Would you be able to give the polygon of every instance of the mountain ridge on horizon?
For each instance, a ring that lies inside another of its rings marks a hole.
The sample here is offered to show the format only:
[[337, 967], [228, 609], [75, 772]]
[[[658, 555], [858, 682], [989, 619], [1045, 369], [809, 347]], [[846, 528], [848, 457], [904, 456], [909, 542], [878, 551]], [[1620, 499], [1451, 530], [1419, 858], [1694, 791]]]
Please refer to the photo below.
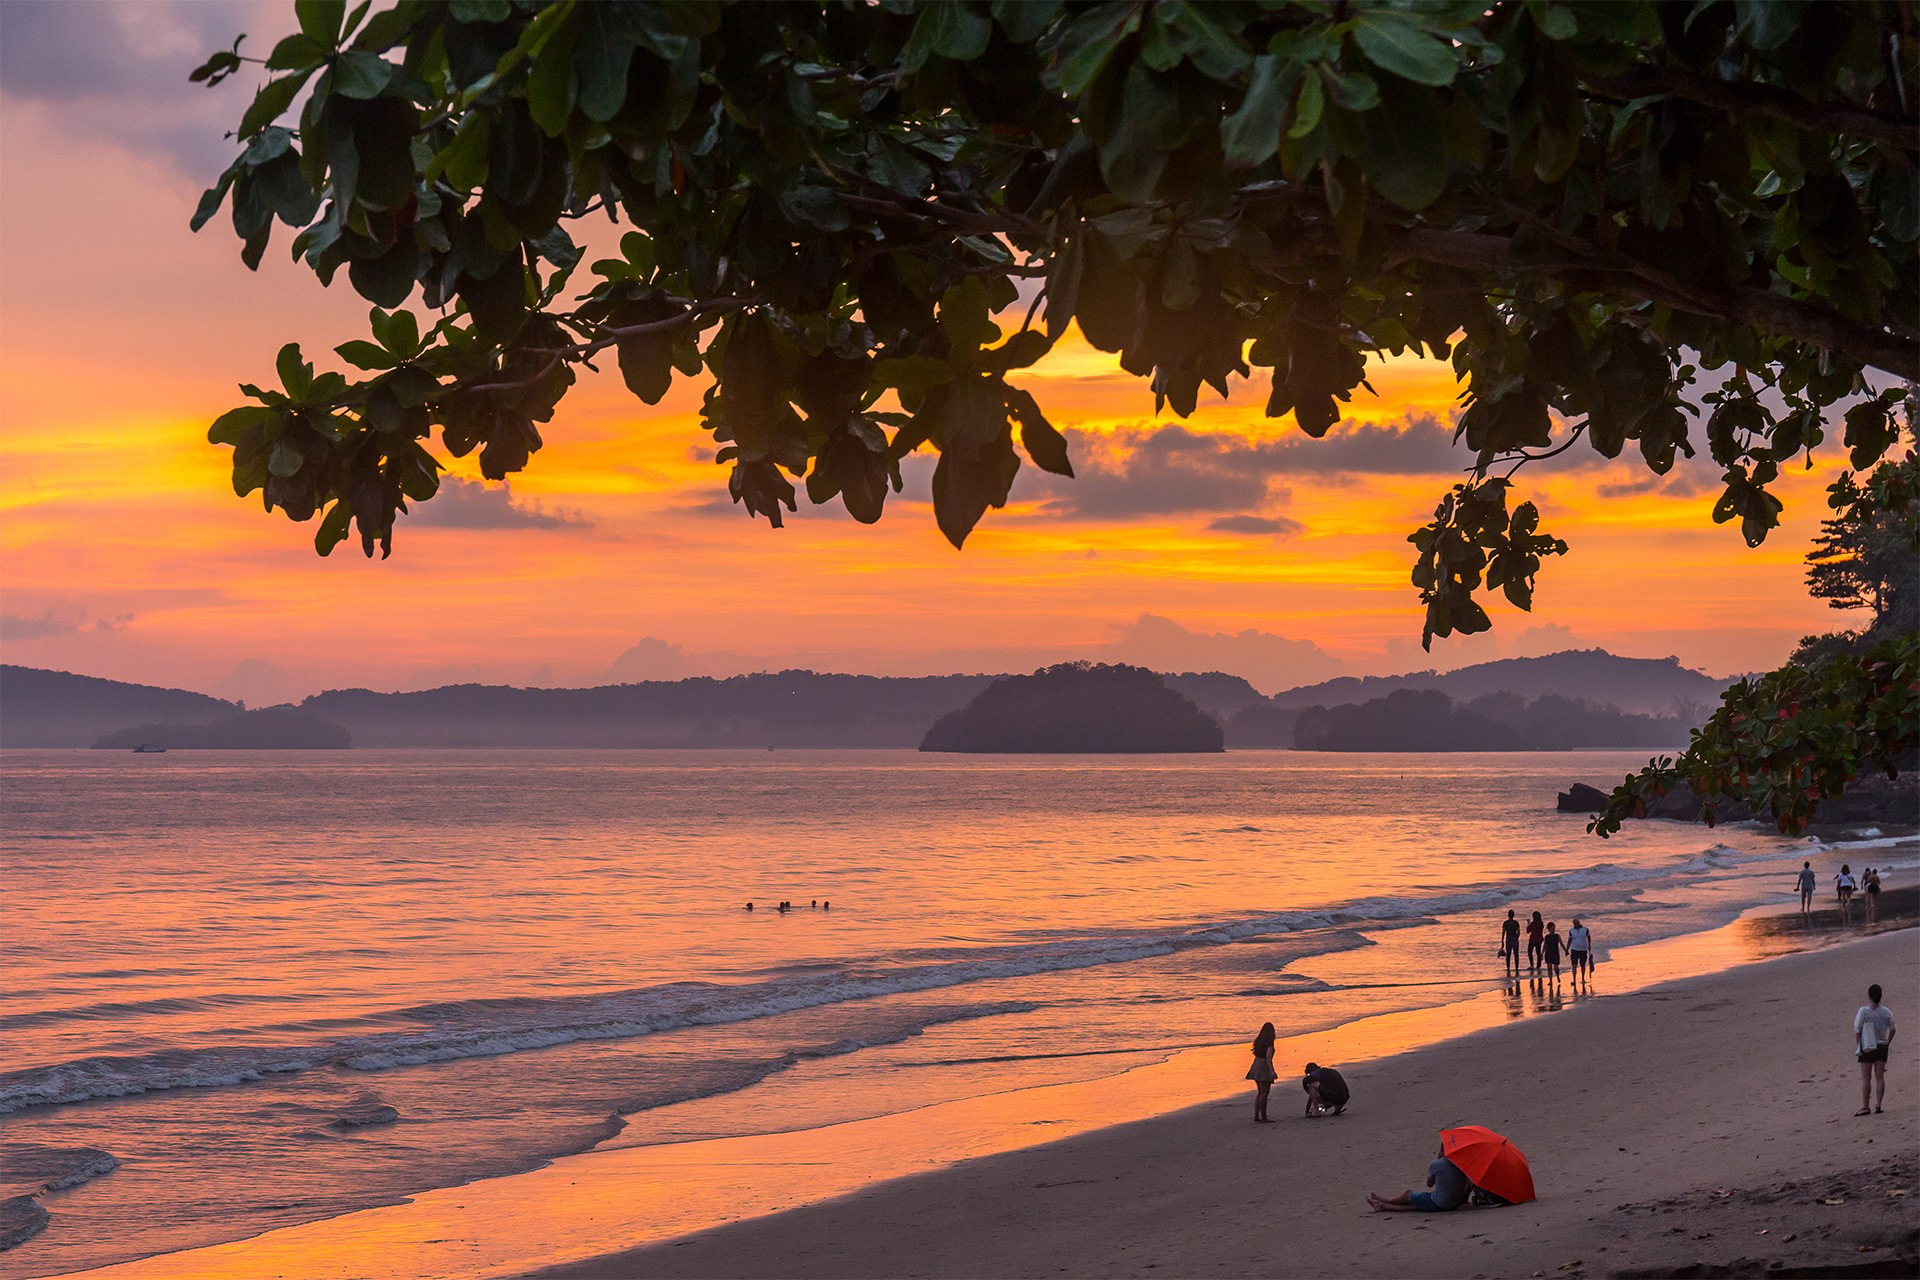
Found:
[[[936, 719], [963, 706], [997, 677], [989, 674], [901, 677], [793, 670], [566, 688], [465, 683], [412, 692], [330, 689], [290, 704], [348, 729], [356, 746], [479, 747], [914, 747]], [[1400, 689], [1436, 689], [1464, 701], [1488, 692], [1553, 693], [1617, 706], [1619, 710], [1671, 714], [1714, 703], [1724, 683], [1667, 659], [1631, 659], [1590, 648], [1531, 658], [1498, 659], [1442, 673], [1428, 671], [1388, 677], [1342, 677], [1263, 696], [1242, 677], [1219, 672], [1165, 674], [1168, 682], [1224, 726], [1262, 714], [1286, 717], [1310, 705], [1355, 705]], [[158, 723], [203, 724], [246, 710], [242, 705], [200, 693], [0, 663], [0, 746], [92, 746], [97, 739], [133, 726]], [[1229, 733], [1228, 745], [1288, 745], [1259, 738]]]

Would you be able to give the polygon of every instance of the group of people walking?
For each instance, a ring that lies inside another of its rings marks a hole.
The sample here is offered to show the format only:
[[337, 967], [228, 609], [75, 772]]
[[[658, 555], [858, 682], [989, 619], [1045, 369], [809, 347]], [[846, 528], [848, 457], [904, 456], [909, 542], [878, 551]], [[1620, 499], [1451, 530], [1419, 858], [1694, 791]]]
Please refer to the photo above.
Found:
[[[1834, 880], [1841, 924], [1850, 923], [1853, 898], [1857, 895], [1865, 900], [1865, 923], [1877, 923], [1878, 902], [1882, 887], [1879, 873], [1874, 867], [1867, 867], [1857, 880], [1847, 863], [1842, 865]], [[1805, 861], [1797, 879], [1803, 918], [1811, 919], [1813, 894], [1817, 885], [1817, 877], [1809, 861]]]
[[1521, 968], [1520, 942], [1523, 929], [1526, 937], [1526, 968], [1529, 973], [1543, 973], [1552, 982], [1559, 982], [1563, 954], [1570, 967], [1573, 980], [1577, 983], [1584, 976], [1591, 982], [1593, 958], [1593, 940], [1591, 930], [1577, 917], [1566, 935], [1560, 935], [1555, 921], [1544, 921], [1540, 911], [1534, 911], [1523, 927], [1515, 911], [1510, 909], [1502, 926], [1502, 935], [1498, 954], [1504, 959], [1506, 970], [1517, 975]]

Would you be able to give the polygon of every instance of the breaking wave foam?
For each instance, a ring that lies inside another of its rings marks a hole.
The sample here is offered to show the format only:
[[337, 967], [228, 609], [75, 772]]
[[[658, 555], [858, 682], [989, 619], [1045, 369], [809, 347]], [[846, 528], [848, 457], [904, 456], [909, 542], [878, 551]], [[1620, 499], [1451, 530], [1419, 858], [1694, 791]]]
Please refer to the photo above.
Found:
[[[172, 1089], [231, 1085], [328, 1066], [373, 1071], [467, 1058], [503, 1055], [584, 1041], [630, 1038], [686, 1027], [740, 1022], [820, 1006], [956, 987], [989, 980], [1118, 964], [1262, 937], [1319, 929], [1377, 925], [1501, 906], [1515, 898], [1695, 875], [1775, 856], [1717, 845], [1663, 865], [1630, 867], [1605, 862], [1574, 871], [1478, 886], [1430, 897], [1372, 897], [1333, 907], [1294, 910], [1170, 929], [1119, 931], [1047, 942], [978, 948], [959, 957], [919, 963], [875, 961], [745, 983], [676, 982], [608, 994], [471, 999], [414, 1006], [379, 1015], [379, 1022], [405, 1024], [399, 1029], [286, 1046], [215, 1046], [124, 1056], [99, 1056], [0, 1074], [0, 1112]], [[1033, 1007], [1023, 1004], [968, 1006], [956, 1016], [977, 1017]], [[826, 1047], [828, 1053], [848, 1052], [863, 1046], [857, 1038]], [[1329, 939], [1328, 950], [1346, 944]]]

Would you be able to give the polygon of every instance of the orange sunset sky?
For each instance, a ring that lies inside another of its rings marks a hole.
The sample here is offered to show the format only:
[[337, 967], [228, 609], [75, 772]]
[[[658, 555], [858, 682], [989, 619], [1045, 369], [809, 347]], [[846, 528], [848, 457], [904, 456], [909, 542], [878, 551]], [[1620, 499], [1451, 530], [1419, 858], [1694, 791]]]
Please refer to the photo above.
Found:
[[367, 304], [289, 264], [283, 228], [258, 275], [245, 271], [224, 213], [199, 236], [186, 230], [195, 199], [231, 156], [221, 133], [239, 117], [257, 76], [211, 90], [186, 83], [186, 71], [242, 30], [257, 53], [292, 26], [291, 4], [134, 2], [67, 5], [15, 0], [0, 7], [0, 629], [5, 661], [272, 702], [332, 687], [417, 688], [460, 681], [574, 684], [793, 667], [895, 674], [1019, 669], [1078, 656], [1237, 672], [1268, 691], [1339, 674], [1383, 673], [1593, 645], [1727, 674], [1777, 664], [1801, 635], [1858, 621], [1807, 599], [1800, 561], [1825, 510], [1822, 490], [1844, 463], [1836, 448], [1780, 486], [1786, 524], [1757, 552], [1709, 518], [1717, 472], [1702, 456], [1665, 478], [1577, 451], [1521, 473], [1520, 484], [1573, 551], [1547, 567], [1532, 616], [1498, 605], [1494, 635], [1418, 652], [1420, 615], [1406, 540], [1468, 459], [1448, 448], [1456, 388], [1446, 366], [1410, 361], [1379, 367], [1332, 438], [1307, 441], [1289, 419], [1265, 420], [1259, 379], [1179, 423], [1104, 355], [1072, 339], [1022, 379], [1073, 443], [1078, 482], [1023, 471], [1014, 499], [955, 552], [933, 527], [924, 459], [877, 528], [808, 505], [779, 532], [731, 507], [696, 415], [701, 386], [684, 381], [655, 409], [630, 398], [615, 374], [585, 378], [564, 403], [531, 467], [508, 488], [461, 483], [401, 522], [390, 561], [364, 560], [350, 542], [324, 561], [312, 552], [311, 531], [230, 492], [227, 450], [204, 443], [206, 423], [241, 400], [234, 384], [269, 377], [275, 349], [289, 339], [334, 368], [330, 346], [362, 334]]

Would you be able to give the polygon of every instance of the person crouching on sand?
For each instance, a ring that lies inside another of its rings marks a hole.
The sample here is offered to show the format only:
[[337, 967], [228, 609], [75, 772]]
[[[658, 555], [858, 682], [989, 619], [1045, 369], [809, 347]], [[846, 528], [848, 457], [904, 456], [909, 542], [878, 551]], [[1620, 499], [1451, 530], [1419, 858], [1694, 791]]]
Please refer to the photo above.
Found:
[[1341, 1073], [1335, 1069], [1310, 1062], [1306, 1065], [1301, 1084], [1307, 1097], [1305, 1117], [1328, 1114], [1339, 1115], [1350, 1100], [1350, 1090]]
[[1467, 1203], [1471, 1192], [1471, 1183], [1459, 1167], [1446, 1157], [1443, 1148], [1435, 1160], [1430, 1162], [1426, 1184], [1430, 1190], [1417, 1192], [1409, 1191], [1392, 1198], [1369, 1193], [1369, 1204], [1377, 1212], [1425, 1211], [1429, 1212], [1455, 1210]]
[[1854, 1115], [1864, 1116], [1869, 1114], [1869, 1084], [1877, 1084], [1877, 1094], [1872, 1100], [1871, 1113], [1881, 1113], [1884, 1097], [1886, 1064], [1890, 1045], [1895, 1033], [1894, 1019], [1890, 1009], [1881, 1003], [1882, 989], [1877, 983], [1867, 989], [1868, 1003], [1860, 1007], [1852, 1021], [1861, 1082], [1861, 1107]]
[[1277, 1076], [1273, 1063], [1276, 1034], [1273, 1023], [1269, 1022], [1262, 1025], [1252, 1045], [1253, 1062], [1244, 1078], [1256, 1083], [1254, 1122], [1272, 1123], [1266, 1112], [1271, 1087]]

